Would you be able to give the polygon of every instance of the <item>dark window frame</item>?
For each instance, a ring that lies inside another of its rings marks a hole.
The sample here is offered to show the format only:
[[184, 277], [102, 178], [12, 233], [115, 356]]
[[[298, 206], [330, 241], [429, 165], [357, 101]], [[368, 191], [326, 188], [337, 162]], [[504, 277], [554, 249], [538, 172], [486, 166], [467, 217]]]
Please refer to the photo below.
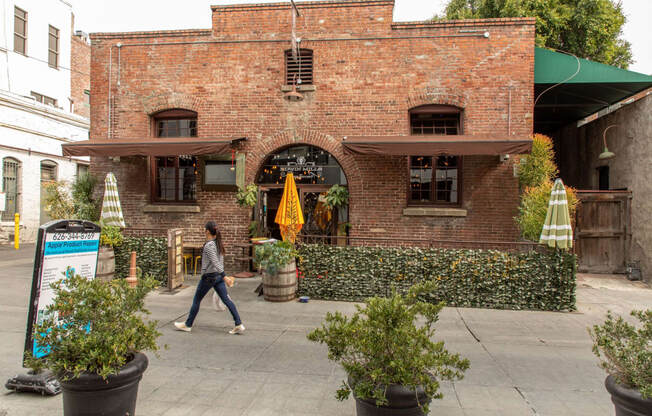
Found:
[[[285, 75], [284, 79], [285, 85], [293, 85], [296, 81], [294, 78], [295, 75], [300, 75], [302, 83], [297, 85], [314, 85], [314, 52], [312, 49], [300, 48], [297, 61], [296, 63], [291, 61], [292, 57], [292, 49], [285, 50], [284, 55], [284, 59]], [[294, 66], [298, 66], [296, 70], [293, 69]], [[305, 69], [302, 65], [306, 65]]]
[[[51, 68], [58, 69], [59, 67], [60, 41], [60, 30], [55, 27], [51, 25], [48, 25], [48, 64]], [[50, 48], [52, 39], [53, 37], [56, 43], [56, 48], [54, 49]]]
[[[28, 13], [24, 10], [16, 6], [14, 8], [14, 52], [27, 56], [27, 50], [28, 18]], [[16, 19], [22, 20], [24, 25], [24, 33], [17, 32], [16, 27]], [[23, 42], [23, 51], [17, 49], [16, 37], [22, 38]], [[16, 12], [20, 12], [24, 14], [24, 16], [19, 16]]]
[[[456, 207], [461, 207], [463, 203], [463, 164], [464, 158], [459, 155], [412, 155], [407, 157], [407, 190], [406, 200], [408, 206]], [[461, 108], [447, 105], [425, 105], [412, 108], [408, 113], [409, 135], [459, 135], [462, 131], [463, 112]], [[437, 178], [436, 178], [438, 162], [440, 157], [455, 157], [457, 166], [457, 201], [453, 202], [441, 200], [438, 200]], [[430, 198], [426, 201], [412, 199], [412, 157], [431, 157]], [[435, 134], [435, 120], [445, 122], [456, 121], [454, 130], [447, 131], [447, 125], [443, 126], [443, 134]], [[414, 120], [433, 120], [432, 128], [434, 133], [424, 133], [424, 127], [422, 122], [415, 126]], [[421, 115], [433, 115], [433, 117], [417, 117]]]
[[[197, 195], [199, 188], [197, 183], [200, 163], [200, 159], [193, 155], [191, 160], [194, 162], [194, 199], [179, 199], [179, 185], [180, 155], [171, 155], [167, 157], [150, 157], [150, 199], [152, 203], [157, 204], [192, 205], [197, 205]], [[171, 109], [162, 111], [152, 115], [152, 129], [154, 137], [178, 137], [182, 138], [193, 137], [197, 137], [197, 113], [193, 111], [181, 109]], [[175, 177], [174, 180], [175, 185], [174, 200], [159, 198], [160, 192], [158, 181], [158, 159], [174, 158]], [[191, 120], [195, 122], [194, 134], [189, 136], [159, 136], [159, 122], [164, 121], [172, 121], [174, 120]]]
[[[238, 191], [237, 182], [237, 168], [235, 160], [232, 161], [230, 156], [225, 155], [222, 157], [205, 157], [200, 160], [200, 167], [202, 190], [209, 191], [215, 191], [219, 192], [228, 191]], [[206, 184], [206, 164], [221, 164], [231, 166], [234, 168], [234, 173], [233, 184]]]
[[[3, 165], [1, 189], [6, 195], [6, 208], [8, 208], [11, 201], [13, 201], [13, 211], [7, 209], [4, 211], [0, 212], [0, 220], [5, 221], [13, 221], [15, 213], [21, 213], [21, 208], [20, 204], [22, 180], [22, 162], [15, 158], [8, 156], [1, 159]], [[8, 189], [12, 181], [13, 181], [14, 192], [9, 192], [13, 189]], [[11, 172], [15, 175], [10, 175]]]
[[37, 102], [55, 107], [58, 107], [58, 100], [54, 98], [45, 95], [32, 91], [31, 90], [30, 94]]

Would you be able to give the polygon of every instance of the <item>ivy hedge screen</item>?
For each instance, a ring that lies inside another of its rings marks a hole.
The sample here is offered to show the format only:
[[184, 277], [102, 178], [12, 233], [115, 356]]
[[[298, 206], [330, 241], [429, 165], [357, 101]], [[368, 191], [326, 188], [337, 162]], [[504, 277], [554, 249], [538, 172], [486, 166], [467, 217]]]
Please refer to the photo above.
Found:
[[431, 302], [447, 301], [448, 306], [559, 311], [576, 309], [575, 289], [576, 255], [555, 251], [516, 253], [494, 250], [398, 248], [374, 247], [341, 247], [318, 244], [307, 244], [299, 246], [299, 294], [326, 300], [362, 301], [368, 297], [389, 295], [394, 287], [401, 293], [416, 283], [426, 280], [436, 280], [440, 282], [439, 290], [427, 296]]
[[137, 251], [137, 265], [142, 271], [143, 275], [150, 275], [163, 283], [167, 282], [168, 253], [167, 242], [167, 238], [155, 237], [124, 237], [124, 242], [119, 246], [114, 248], [115, 256], [115, 275], [119, 278], [127, 278], [129, 271], [130, 251]]

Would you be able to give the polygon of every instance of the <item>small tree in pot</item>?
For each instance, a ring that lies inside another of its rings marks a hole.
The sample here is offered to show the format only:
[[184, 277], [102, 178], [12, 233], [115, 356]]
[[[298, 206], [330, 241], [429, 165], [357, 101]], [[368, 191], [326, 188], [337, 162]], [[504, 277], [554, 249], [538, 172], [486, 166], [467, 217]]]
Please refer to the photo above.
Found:
[[615, 318], [609, 311], [606, 320], [602, 325], [595, 325], [589, 332], [594, 342], [593, 351], [600, 360], [600, 366], [606, 370], [609, 375], [605, 382], [606, 387], [612, 397], [616, 412], [616, 416], [639, 416], [652, 415], [652, 309], [644, 311], [632, 311], [631, 315], [639, 320], [642, 325], [639, 329], [623, 320], [622, 316]]
[[[461, 379], [465, 370], [469, 367], [469, 361], [456, 354], [450, 354], [444, 347], [444, 343], [431, 341], [435, 332], [433, 327], [444, 304], [431, 304], [420, 300], [419, 295], [433, 290], [437, 283], [429, 282], [414, 286], [405, 296], [394, 292], [390, 298], [374, 297], [366, 300], [364, 308], [356, 305], [357, 311], [350, 319], [338, 312], [326, 315], [326, 323], [308, 335], [309, 340], [327, 344], [329, 352], [329, 359], [340, 362], [348, 375], [348, 379], [336, 393], [339, 400], [347, 399], [352, 391], [356, 400], [357, 415], [384, 415], [399, 408], [402, 415], [427, 415], [430, 401], [441, 397], [439, 380]], [[426, 319], [422, 326], [416, 325], [419, 314]]]
[[46, 317], [34, 329], [34, 339], [47, 355], [40, 359], [29, 358], [27, 362], [32, 368], [44, 366], [52, 370], [59, 380], [63, 391], [64, 416], [95, 414], [122, 416], [134, 414], [139, 382], [148, 364], [148, 359], [141, 351], [147, 350], [158, 351], [156, 340], [160, 334], [156, 329], [157, 321], [144, 322], [143, 317], [150, 313], [144, 306], [144, 297], [159, 284], [151, 276], [140, 280], [136, 288], [129, 288], [124, 278], [105, 283], [96, 279], [88, 280], [80, 276], [72, 276], [52, 284], [55, 294], [54, 302], [47, 308]]
[[257, 246], [255, 253], [255, 261], [259, 266], [263, 274], [262, 278], [263, 292], [266, 300], [279, 302], [293, 300], [296, 296], [297, 279], [296, 272], [296, 265], [295, 258], [297, 253], [292, 243], [283, 241], [277, 241], [273, 243], [268, 243]]

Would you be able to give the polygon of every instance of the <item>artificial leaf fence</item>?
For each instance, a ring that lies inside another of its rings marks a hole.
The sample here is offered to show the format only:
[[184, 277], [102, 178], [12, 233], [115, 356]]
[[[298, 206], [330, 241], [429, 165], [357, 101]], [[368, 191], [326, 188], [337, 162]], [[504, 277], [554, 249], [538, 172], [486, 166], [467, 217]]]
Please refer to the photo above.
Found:
[[424, 281], [437, 280], [439, 284], [437, 289], [425, 297], [433, 302], [446, 301], [449, 306], [525, 310], [541, 310], [556, 311], [576, 309], [576, 256], [570, 253], [552, 250], [517, 253], [495, 250], [473, 249], [413, 248], [405, 247], [398, 248], [350, 246], [340, 247], [322, 244], [304, 244], [299, 246], [299, 294], [326, 300], [362, 301], [366, 298], [374, 296], [388, 296], [394, 288], [400, 292], [405, 292], [414, 284]]
[[115, 273], [117, 278], [123, 278], [128, 277], [130, 256], [131, 251], [136, 251], [137, 255], [137, 265], [141, 270], [143, 275], [150, 275], [161, 282], [167, 282], [168, 254], [167, 239], [163, 237], [124, 237], [124, 241], [121, 245], [114, 248], [115, 256]]

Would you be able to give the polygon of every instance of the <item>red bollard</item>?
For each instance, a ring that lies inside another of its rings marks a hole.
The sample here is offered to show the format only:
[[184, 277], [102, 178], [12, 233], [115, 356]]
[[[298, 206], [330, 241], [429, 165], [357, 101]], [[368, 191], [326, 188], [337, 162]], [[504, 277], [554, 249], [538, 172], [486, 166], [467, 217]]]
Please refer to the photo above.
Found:
[[126, 279], [129, 285], [129, 286], [133, 288], [137, 286], [137, 277], [136, 256], [136, 252], [132, 250], [130, 260], [129, 276]]

